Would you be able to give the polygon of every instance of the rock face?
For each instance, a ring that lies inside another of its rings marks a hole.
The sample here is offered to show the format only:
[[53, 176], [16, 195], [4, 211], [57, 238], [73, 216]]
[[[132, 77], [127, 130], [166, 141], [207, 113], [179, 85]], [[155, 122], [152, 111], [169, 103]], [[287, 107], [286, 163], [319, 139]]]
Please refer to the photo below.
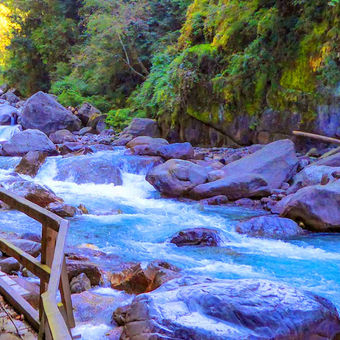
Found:
[[316, 231], [322, 232], [329, 231], [340, 231], [340, 180], [326, 185], [318, 185], [306, 187], [298, 191], [294, 194], [288, 196], [279, 202], [280, 209], [282, 217], [287, 217], [294, 220], [303, 222], [306, 228]]
[[59, 130], [66, 129], [72, 131], [81, 129], [81, 121], [74, 115], [57, 102], [52, 96], [42, 92], [38, 92], [27, 100], [24, 106], [21, 118], [21, 124], [26, 129], [37, 129], [49, 135], [51, 133]]
[[180, 247], [185, 246], [218, 246], [221, 242], [219, 235], [217, 230], [210, 229], [206, 228], [195, 228], [191, 229], [187, 229], [179, 232], [173, 236], [170, 242], [175, 244]]
[[279, 239], [292, 237], [305, 234], [305, 231], [297, 225], [297, 223], [287, 218], [283, 218], [276, 216], [261, 216], [259, 217], [255, 217], [243, 222], [241, 222], [237, 225], [235, 229], [238, 233], [247, 235], [253, 237], [277, 238]]
[[3, 154], [7, 156], [22, 156], [31, 151], [36, 151], [45, 152], [52, 155], [57, 153], [55, 145], [52, 142], [42, 131], [29, 129], [24, 131], [19, 132], [12, 136], [11, 139], [3, 144]]
[[150, 170], [145, 179], [163, 194], [173, 197], [183, 196], [196, 186], [206, 182], [207, 178], [207, 171], [205, 168], [188, 161], [182, 160], [170, 160]]
[[237, 200], [241, 198], [259, 197], [266, 196], [270, 195], [270, 190], [267, 183], [263, 177], [259, 175], [245, 173], [247, 174], [241, 175], [239, 174], [223, 178], [216, 181], [198, 185], [189, 192], [189, 196], [195, 199], [202, 199], [212, 197], [219, 195], [223, 195], [227, 196], [231, 200]]
[[21, 174], [26, 175], [33, 177], [37, 174], [40, 168], [45, 161], [47, 154], [46, 152], [34, 151], [30, 151], [21, 159], [20, 163], [16, 166], [15, 170], [16, 172]]
[[115, 319], [125, 326], [121, 339], [138, 340], [143, 333], [143, 339], [188, 339], [192, 340], [259, 339], [287, 339], [291, 340], [312, 339], [318, 339], [322, 340], [331, 339], [340, 329], [339, 316], [334, 305], [327, 300], [308, 292], [298, 290], [281, 283], [263, 280], [248, 279], [238, 280], [214, 280], [208, 279], [199, 281], [186, 277], [168, 283], [154, 292], [137, 296], [129, 307], [122, 313], [115, 313]]

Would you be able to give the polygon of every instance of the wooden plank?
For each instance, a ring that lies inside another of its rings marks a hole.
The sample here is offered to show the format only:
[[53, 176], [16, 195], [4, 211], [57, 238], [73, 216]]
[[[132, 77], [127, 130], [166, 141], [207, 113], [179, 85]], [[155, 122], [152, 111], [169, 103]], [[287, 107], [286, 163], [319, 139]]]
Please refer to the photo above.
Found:
[[316, 134], [304, 132], [302, 131], [293, 131], [293, 135], [298, 136], [310, 138], [319, 140], [323, 142], [329, 143], [336, 144], [340, 145], [340, 140], [335, 138], [328, 137]]
[[67, 271], [65, 256], [64, 255], [63, 266], [61, 275], [60, 286], [60, 290], [61, 294], [62, 302], [65, 308], [69, 328], [74, 328], [75, 326], [75, 321], [73, 313], [73, 308], [72, 303], [70, 286]]
[[[51, 269], [52, 274], [50, 278], [49, 286], [48, 291], [54, 296], [56, 295], [58, 288], [62, 271], [64, 260], [64, 251], [66, 242], [66, 238], [68, 229], [68, 221], [63, 221], [60, 226], [56, 241], [55, 246], [54, 256]], [[51, 233], [52, 232], [56, 233], [52, 229]]]
[[38, 331], [40, 326], [38, 312], [20, 295], [16, 293], [14, 289], [10, 286], [0, 277], [0, 292], [8, 303], [20, 314], [23, 314], [26, 320], [31, 324], [34, 329]]
[[14, 258], [18, 261], [31, 272], [35, 275], [40, 278], [44, 278], [44, 280], [48, 281], [51, 273], [50, 268], [47, 266], [42, 264], [38, 261], [32, 256], [26, 253], [19, 248], [13, 245], [5, 239], [0, 238], [0, 250], [7, 255]]
[[44, 309], [51, 333], [53, 339], [72, 340], [70, 332], [63, 318], [63, 317], [58, 308], [55, 299], [51, 297], [51, 295], [47, 292], [42, 295]]
[[21, 212], [43, 224], [47, 225], [51, 228], [58, 232], [59, 226], [63, 219], [55, 214], [47, 210], [28, 200], [17, 195], [2, 188], [0, 188], [0, 200], [7, 204], [12, 208], [17, 210]]

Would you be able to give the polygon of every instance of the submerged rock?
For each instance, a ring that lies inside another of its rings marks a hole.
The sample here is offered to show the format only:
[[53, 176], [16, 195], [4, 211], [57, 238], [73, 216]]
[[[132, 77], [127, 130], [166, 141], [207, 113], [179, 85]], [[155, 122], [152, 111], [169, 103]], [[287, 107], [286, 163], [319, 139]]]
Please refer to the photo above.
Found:
[[56, 147], [48, 137], [42, 132], [38, 130], [30, 130], [20, 131], [13, 135], [9, 141], [3, 143], [3, 147], [2, 151], [5, 156], [22, 156], [31, 151], [36, 151], [45, 152], [49, 154], [53, 155], [57, 154]]
[[179, 232], [172, 237], [170, 242], [175, 244], [179, 247], [186, 246], [216, 246], [220, 245], [221, 239], [217, 230], [205, 228], [194, 228], [192, 229], [187, 229]]
[[287, 218], [283, 218], [276, 216], [262, 216], [258, 217], [255, 217], [243, 222], [241, 222], [237, 225], [235, 229], [238, 233], [254, 237], [279, 238], [279, 239], [292, 237], [305, 234], [306, 233], [303, 229], [299, 227], [297, 223]]
[[291, 340], [312, 339], [330, 339], [340, 331], [340, 322], [338, 313], [334, 305], [326, 299], [313, 294], [290, 287], [282, 283], [263, 280], [250, 279], [230, 280], [217, 280], [186, 277], [181, 279], [172, 281], [153, 292], [137, 296], [128, 308], [117, 310], [115, 314], [115, 320], [120, 320], [120, 324], [124, 325], [124, 329], [121, 339], [139, 339], [142, 333], [144, 339], [188, 339], [192, 340], [259, 339], [287, 339]]
[[332, 231], [340, 231], [340, 181], [336, 181], [326, 185], [318, 185], [306, 187], [298, 191], [294, 194], [288, 196], [278, 203], [278, 209], [283, 217], [286, 217], [303, 223], [307, 229], [321, 232]]
[[205, 168], [188, 161], [182, 160], [170, 160], [162, 164], [157, 166], [149, 171], [145, 179], [163, 194], [173, 197], [179, 197], [186, 194], [197, 185], [207, 182], [207, 171]]
[[21, 124], [26, 129], [37, 129], [47, 134], [60, 130], [65, 129], [72, 131], [79, 130], [81, 127], [81, 122], [75, 115], [60, 104], [50, 95], [42, 92], [38, 92], [28, 99], [25, 104], [23, 110], [21, 117]]
[[31, 177], [35, 177], [43, 163], [44, 163], [47, 157], [47, 153], [46, 152], [36, 151], [30, 151], [21, 159], [20, 163], [16, 166], [15, 171], [20, 174], [31, 176]]

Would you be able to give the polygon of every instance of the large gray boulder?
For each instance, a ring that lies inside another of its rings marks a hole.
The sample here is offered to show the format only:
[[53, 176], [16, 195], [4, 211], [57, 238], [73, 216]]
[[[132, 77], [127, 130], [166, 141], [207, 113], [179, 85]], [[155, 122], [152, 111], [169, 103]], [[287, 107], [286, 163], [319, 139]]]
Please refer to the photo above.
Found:
[[295, 173], [297, 168], [298, 162], [295, 151], [294, 143], [289, 140], [280, 140], [267, 145], [260, 150], [248, 156], [242, 158], [227, 165], [223, 169], [226, 177], [231, 176], [248, 174], [259, 175], [267, 182], [268, 186], [272, 189], [280, 188], [283, 183], [288, 181]]
[[322, 181], [326, 180], [330, 182], [335, 180], [334, 173], [340, 173], [340, 166], [336, 167], [324, 165], [315, 165], [313, 164], [305, 168], [300, 172], [294, 176], [292, 186], [289, 188], [288, 193], [294, 193], [300, 189], [307, 186], [322, 184]]
[[52, 155], [57, 153], [56, 147], [50, 139], [42, 132], [38, 130], [29, 129], [24, 131], [19, 132], [13, 135], [10, 140], [4, 143], [2, 153], [7, 156], [22, 156], [31, 151], [38, 151], [45, 152]]
[[296, 192], [295, 194], [289, 195], [278, 203], [279, 208], [278, 209], [283, 217], [287, 217], [294, 220], [303, 222], [306, 228], [316, 231], [322, 232], [331, 231], [340, 231], [340, 180], [326, 185], [318, 185], [306, 187]]
[[14, 107], [8, 104], [4, 103], [5, 104], [0, 104], [0, 125], [11, 125], [12, 121], [13, 122], [15, 123], [19, 113], [18, 114], [18, 110]]
[[163, 164], [157, 166], [149, 171], [145, 179], [156, 188], [160, 192], [165, 195], [172, 197], [178, 197], [186, 195], [194, 187], [207, 181], [207, 170], [203, 167], [188, 161], [182, 160], [169, 160]]
[[37, 129], [47, 134], [60, 130], [65, 129], [72, 131], [81, 129], [81, 121], [76, 116], [66, 109], [60, 104], [50, 95], [39, 91], [27, 100], [24, 106], [21, 118], [21, 124], [26, 129]]
[[86, 126], [93, 115], [97, 115], [101, 113], [97, 108], [92, 105], [88, 103], [84, 103], [80, 108], [78, 111], [78, 116], [82, 122], [84, 126]]
[[241, 222], [237, 225], [235, 229], [238, 233], [253, 237], [275, 238], [282, 239], [302, 235], [306, 233], [302, 228], [300, 228], [296, 222], [290, 219], [277, 216], [269, 216], [261, 216], [252, 218], [246, 221]]
[[185, 277], [167, 283], [154, 292], [137, 296], [127, 308], [118, 309], [114, 314], [114, 320], [124, 327], [121, 339], [125, 340], [152, 339], [228, 340], [253, 339], [287, 339], [291, 340], [314, 339], [322, 340], [331, 339], [340, 331], [340, 322], [338, 313], [334, 305], [326, 299], [308, 292], [291, 287], [279, 282], [255, 279], [223, 280]]
[[228, 199], [233, 201], [237, 200], [241, 198], [248, 198], [268, 196], [270, 193], [270, 189], [267, 182], [261, 175], [245, 173], [246, 174], [238, 173], [234, 174], [215, 181], [202, 184], [196, 186], [187, 194], [191, 197], [195, 199], [201, 199], [208, 198], [220, 195], [224, 195], [228, 197]]
[[155, 138], [156, 137], [160, 137], [160, 131], [157, 122], [154, 120], [146, 118], [136, 118], [134, 119], [133, 119], [129, 126], [123, 130], [122, 134], [125, 135], [130, 135], [134, 137], [141, 136], [147, 136]]

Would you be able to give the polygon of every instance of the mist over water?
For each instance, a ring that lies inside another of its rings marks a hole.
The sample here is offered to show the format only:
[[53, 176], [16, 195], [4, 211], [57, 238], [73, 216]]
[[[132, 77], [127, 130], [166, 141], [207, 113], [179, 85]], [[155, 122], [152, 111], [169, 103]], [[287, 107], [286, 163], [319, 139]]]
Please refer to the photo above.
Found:
[[[117, 256], [125, 262], [140, 262], [144, 265], [153, 260], [165, 260], [181, 268], [184, 273], [192, 275], [201, 275], [216, 278], [262, 278], [283, 281], [299, 288], [309, 290], [329, 299], [340, 309], [340, 252], [338, 248], [340, 238], [339, 234], [313, 234], [285, 241], [279, 240], [253, 238], [237, 234], [234, 230], [238, 221], [263, 214], [263, 211], [257, 211], [236, 207], [203, 207], [198, 203], [186, 203], [171, 199], [163, 199], [145, 179], [146, 169], [141, 157], [127, 156], [120, 148], [119, 151], [100, 153], [78, 157], [106, 157], [123, 171], [123, 186], [116, 186], [109, 184], [75, 184], [71, 176], [61, 180], [55, 180], [68, 162], [77, 161], [77, 157], [68, 158], [50, 157], [33, 180], [49, 187], [68, 204], [75, 206], [83, 203], [89, 211], [89, 215], [80, 215], [70, 219], [70, 228], [68, 238], [68, 245], [73, 247], [88, 243], [93, 244], [105, 253]], [[220, 233], [224, 244], [220, 247], [177, 247], [169, 242], [172, 235], [181, 230], [195, 227], [203, 227], [217, 229]], [[27, 231], [40, 232], [40, 225], [23, 215], [13, 211], [0, 213], [2, 230], [20, 233]], [[7, 157], [6, 162], [0, 160], [0, 178], [9, 174], [19, 159]], [[108, 329], [103, 323], [90, 332], [103, 331], [103, 335]], [[104, 288], [98, 294], [107, 294], [112, 289]], [[100, 264], [110, 271], [110, 262]]]

